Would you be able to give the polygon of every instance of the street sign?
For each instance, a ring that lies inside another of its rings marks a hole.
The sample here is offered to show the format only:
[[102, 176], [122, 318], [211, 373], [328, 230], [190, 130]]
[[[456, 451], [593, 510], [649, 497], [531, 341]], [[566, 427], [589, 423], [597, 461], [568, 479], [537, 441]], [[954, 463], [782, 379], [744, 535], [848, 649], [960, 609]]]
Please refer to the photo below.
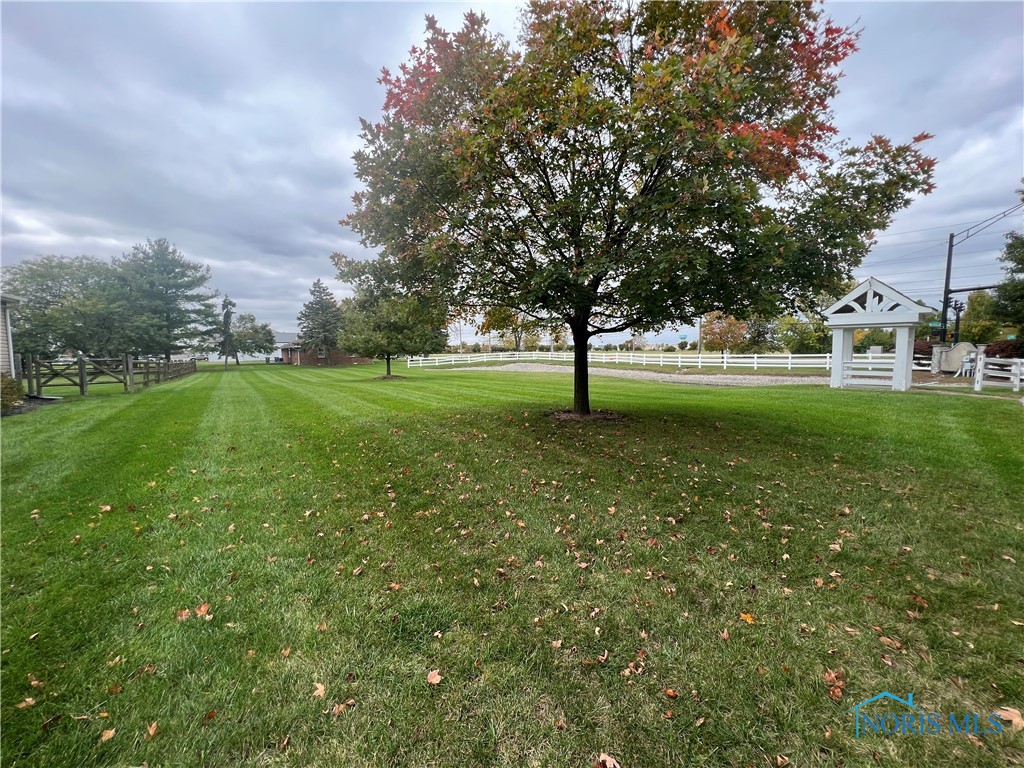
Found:
[[933, 321], [929, 322], [929, 327], [934, 328], [940, 328], [942, 325], [942, 323], [938, 321]]
[[683, 333], [681, 333], [679, 334], [679, 338], [681, 341], [685, 341], [687, 338], [687, 334]]
[[1013, 341], [1017, 340], [1017, 335], [1008, 335], [1006, 340]]

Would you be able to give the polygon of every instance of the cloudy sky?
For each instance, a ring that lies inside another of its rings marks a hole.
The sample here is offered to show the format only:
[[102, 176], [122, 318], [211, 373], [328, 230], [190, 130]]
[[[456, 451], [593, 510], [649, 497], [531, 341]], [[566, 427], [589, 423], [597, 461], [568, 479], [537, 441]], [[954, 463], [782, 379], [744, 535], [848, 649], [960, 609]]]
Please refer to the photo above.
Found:
[[[2, 3], [2, 258], [5, 265], [43, 254], [114, 256], [149, 238], [167, 237], [188, 256], [212, 266], [213, 285], [280, 331], [295, 331], [297, 315], [315, 279], [325, 278], [341, 298], [346, 288], [332, 280], [331, 252], [364, 253], [352, 233], [338, 225], [357, 186], [350, 155], [358, 146], [358, 117], [377, 117], [384, 93], [376, 82], [381, 66], [396, 67], [422, 38], [424, 14], [432, 13], [450, 29], [469, 8], [483, 9], [495, 28], [513, 37], [518, 9], [514, 3]], [[827, 11], [837, 22], [862, 28], [861, 50], [847, 61], [836, 113], [841, 132], [858, 142], [877, 132], [903, 142], [923, 130], [937, 135], [926, 149], [939, 159], [936, 191], [901, 214], [882, 237], [857, 276], [875, 275], [912, 296], [934, 303], [940, 300], [947, 237], [1014, 206], [1024, 169], [1024, 5], [1019, 2], [827, 3]], [[957, 246], [953, 287], [999, 282], [998, 256], [1004, 232], [1022, 227], [1019, 212]]]

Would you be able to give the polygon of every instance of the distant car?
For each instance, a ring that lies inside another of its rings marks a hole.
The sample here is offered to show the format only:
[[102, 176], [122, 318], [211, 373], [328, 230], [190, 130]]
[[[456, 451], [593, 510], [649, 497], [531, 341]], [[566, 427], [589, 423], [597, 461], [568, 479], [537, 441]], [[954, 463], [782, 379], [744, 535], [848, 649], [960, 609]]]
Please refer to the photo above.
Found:
[[209, 355], [199, 355], [190, 357], [190, 361], [209, 361]]

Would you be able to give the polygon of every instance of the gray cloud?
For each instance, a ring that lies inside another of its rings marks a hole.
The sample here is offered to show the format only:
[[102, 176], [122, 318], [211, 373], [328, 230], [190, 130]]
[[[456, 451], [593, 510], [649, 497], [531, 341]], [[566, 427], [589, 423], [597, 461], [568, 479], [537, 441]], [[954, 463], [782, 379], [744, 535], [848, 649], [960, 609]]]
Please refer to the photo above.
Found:
[[[364, 254], [353, 234], [338, 225], [357, 187], [350, 154], [358, 147], [359, 116], [375, 119], [384, 95], [376, 82], [381, 66], [396, 67], [422, 38], [424, 14], [431, 13], [452, 29], [470, 5], [393, 3], [13, 3], [4, 5], [2, 66], [3, 258], [6, 264], [44, 253], [118, 255], [147, 238], [167, 237], [191, 258], [211, 264], [215, 286], [234, 297], [240, 309], [289, 331], [314, 279], [325, 278], [341, 297], [348, 291], [332, 279], [331, 251]], [[842, 131], [860, 143], [876, 131], [902, 141], [925, 129], [937, 136], [928, 148], [939, 160], [936, 191], [899, 216], [889, 233], [927, 228], [927, 232], [882, 238], [861, 273], [874, 273], [912, 295], [931, 292], [947, 229], [981, 219], [1016, 202], [1014, 191], [1024, 170], [1024, 45], [1021, 40], [1024, 10], [1019, 3], [830, 3], [826, 10], [841, 22], [864, 27], [860, 52], [849, 60], [835, 112]], [[957, 267], [965, 277], [995, 272], [1000, 236], [972, 239]], [[515, 38], [516, 4], [484, 4], [495, 28]], [[1020, 223], [1019, 219], [998, 226], [999, 233]]]

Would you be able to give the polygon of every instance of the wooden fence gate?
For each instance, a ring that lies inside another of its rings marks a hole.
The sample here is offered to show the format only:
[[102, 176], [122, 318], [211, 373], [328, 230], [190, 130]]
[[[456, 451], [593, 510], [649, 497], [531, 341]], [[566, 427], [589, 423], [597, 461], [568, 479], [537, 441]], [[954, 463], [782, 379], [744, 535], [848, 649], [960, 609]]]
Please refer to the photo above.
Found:
[[116, 358], [89, 358], [82, 356], [74, 359], [45, 360], [29, 355], [23, 369], [27, 379], [27, 392], [29, 396], [42, 396], [44, 387], [77, 387], [81, 395], [86, 395], [90, 385], [120, 383], [126, 392], [135, 392], [137, 384], [144, 386], [181, 377], [197, 370], [195, 361], [138, 361], [126, 355]]

